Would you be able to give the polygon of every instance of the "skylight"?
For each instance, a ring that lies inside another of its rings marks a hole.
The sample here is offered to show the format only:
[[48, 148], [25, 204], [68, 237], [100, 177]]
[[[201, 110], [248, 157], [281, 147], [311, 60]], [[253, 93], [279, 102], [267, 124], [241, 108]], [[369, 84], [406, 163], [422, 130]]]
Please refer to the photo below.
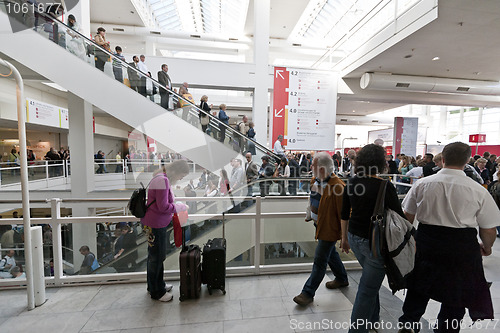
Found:
[[197, 33], [220, 34], [231, 37], [240, 37], [243, 33], [249, 4], [249, 0], [133, 0], [137, 8], [147, 12], [149, 10], [144, 7], [149, 7], [153, 20], [145, 20], [147, 13], [142, 13], [143, 20], [148, 27], [164, 30], [184, 31], [190, 33]]

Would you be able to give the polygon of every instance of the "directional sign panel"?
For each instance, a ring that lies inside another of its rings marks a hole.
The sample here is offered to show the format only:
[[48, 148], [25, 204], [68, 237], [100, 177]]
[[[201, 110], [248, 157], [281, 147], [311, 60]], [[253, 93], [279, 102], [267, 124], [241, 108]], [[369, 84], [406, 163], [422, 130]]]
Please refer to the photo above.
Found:
[[272, 145], [277, 139], [278, 135], [283, 135], [285, 140], [283, 144], [287, 150], [335, 150], [335, 133], [337, 90], [337, 77], [335, 73], [322, 71], [299, 69], [284, 67], [275, 67], [274, 78], [273, 108], [272, 113], [273, 122], [272, 127]]
[[393, 154], [396, 155], [401, 153], [410, 156], [416, 156], [417, 145], [418, 127], [418, 118], [406, 117], [395, 117], [394, 120]]
[[30, 123], [49, 126], [68, 129], [69, 127], [69, 118], [68, 110], [64, 108], [31, 99], [26, 99], [27, 122]]

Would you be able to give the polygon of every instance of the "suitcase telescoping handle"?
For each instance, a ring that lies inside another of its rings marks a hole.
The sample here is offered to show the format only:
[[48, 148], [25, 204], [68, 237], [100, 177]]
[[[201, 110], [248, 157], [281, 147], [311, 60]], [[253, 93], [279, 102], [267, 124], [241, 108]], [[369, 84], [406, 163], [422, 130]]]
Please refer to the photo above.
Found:
[[187, 250], [186, 242], [185, 237], [185, 227], [181, 227], [182, 233], [181, 231], [182, 237], [182, 244], [181, 251], [183, 252]]
[[222, 238], [225, 239], [225, 212], [223, 212], [222, 215], [223, 216], [222, 223]]

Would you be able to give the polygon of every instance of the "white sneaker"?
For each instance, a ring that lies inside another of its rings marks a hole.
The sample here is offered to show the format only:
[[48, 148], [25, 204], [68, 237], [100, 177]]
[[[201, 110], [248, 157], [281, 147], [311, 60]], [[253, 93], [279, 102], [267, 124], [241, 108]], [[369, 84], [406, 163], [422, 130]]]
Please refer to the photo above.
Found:
[[169, 302], [173, 300], [173, 295], [170, 293], [169, 292], [165, 293], [160, 299], [157, 299], [162, 302]]
[[173, 285], [165, 283], [165, 287], [167, 292], [170, 292], [172, 290], [173, 286]]

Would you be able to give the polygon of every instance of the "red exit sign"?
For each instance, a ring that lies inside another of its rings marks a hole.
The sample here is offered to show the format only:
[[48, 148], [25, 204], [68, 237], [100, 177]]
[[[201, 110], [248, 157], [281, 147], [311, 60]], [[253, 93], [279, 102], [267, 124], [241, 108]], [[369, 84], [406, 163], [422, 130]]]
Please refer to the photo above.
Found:
[[469, 142], [474, 143], [484, 143], [486, 140], [486, 135], [484, 134], [472, 134], [474, 135], [469, 135]]

